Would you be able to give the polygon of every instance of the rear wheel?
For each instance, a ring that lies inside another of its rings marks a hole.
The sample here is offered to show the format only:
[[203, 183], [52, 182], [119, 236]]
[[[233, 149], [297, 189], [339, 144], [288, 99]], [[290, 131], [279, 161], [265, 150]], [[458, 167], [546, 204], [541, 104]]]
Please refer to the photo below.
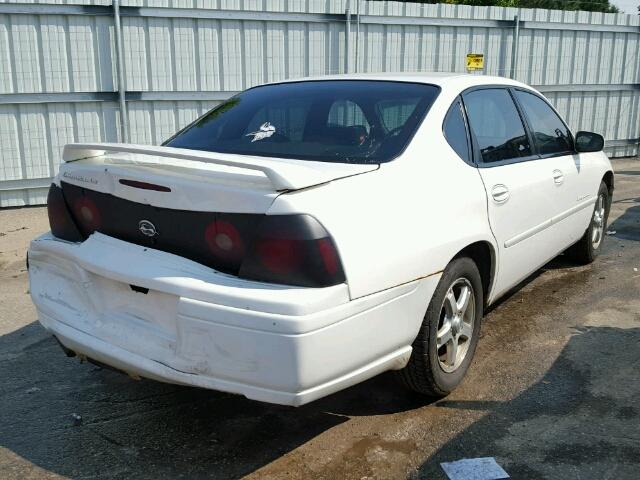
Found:
[[587, 264], [593, 262], [600, 252], [606, 231], [607, 222], [610, 205], [610, 198], [608, 188], [603, 181], [600, 185], [597, 198], [590, 223], [582, 238], [565, 252], [568, 257], [577, 262], [583, 264]]
[[412, 346], [413, 350], [408, 364], [396, 373], [402, 383], [414, 391], [432, 396], [444, 396], [450, 393], [462, 380], [473, 358], [479, 335], [483, 304], [483, 292], [480, 274], [476, 265], [470, 258], [462, 257], [453, 260], [446, 268], [434, 293], [426, 313], [419, 333]]

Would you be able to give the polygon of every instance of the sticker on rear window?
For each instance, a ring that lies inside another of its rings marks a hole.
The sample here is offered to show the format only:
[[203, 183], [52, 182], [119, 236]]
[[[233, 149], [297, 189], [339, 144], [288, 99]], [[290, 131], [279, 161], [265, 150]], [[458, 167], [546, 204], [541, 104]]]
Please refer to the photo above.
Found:
[[276, 131], [275, 127], [268, 122], [263, 123], [257, 131], [246, 134], [246, 136], [253, 136], [252, 143], [272, 136]]

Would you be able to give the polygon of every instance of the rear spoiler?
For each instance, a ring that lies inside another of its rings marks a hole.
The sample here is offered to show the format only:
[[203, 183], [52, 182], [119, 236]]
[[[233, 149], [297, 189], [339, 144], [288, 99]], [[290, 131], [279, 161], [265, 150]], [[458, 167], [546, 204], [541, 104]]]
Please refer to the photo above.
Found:
[[129, 144], [103, 143], [91, 143], [81, 144], [66, 144], [63, 151], [63, 160], [67, 162], [101, 156], [108, 152], [117, 152], [164, 157], [174, 159], [196, 161], [263, 172], [276, 191], [295, 190], [328, 182], [335, 179], [373, 170], [378, 168], [377, 164], [360, 165], [352, 164], [337, 164], [256, 157], [183, 149], [171, 147]]

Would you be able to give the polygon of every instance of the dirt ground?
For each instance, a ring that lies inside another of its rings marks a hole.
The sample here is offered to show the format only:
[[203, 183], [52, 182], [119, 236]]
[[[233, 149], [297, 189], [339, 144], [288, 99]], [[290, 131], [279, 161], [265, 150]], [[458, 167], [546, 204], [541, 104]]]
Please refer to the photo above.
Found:
[[487, 313], [476, 358], [463, 385], [446, 399], [435, 401], [405, 392], [386, 374], [298, 409], [258, 403], [229, 394], [133, 380], [121, 374], [65, 357], [51, 336], [40, 327], [30, 301], [24, 257], [29, 239], [48, 229], [43, 207], [0, 211], [0, 479], [37, 478], [225, 478], [293, 479], [380, 478], [445, 479], [440, 462], [477, 457], [494, 457], [514, 479], [640, 479], [640, 169], [640, 159], [616, 160], [616, 188], [609, 229], [617, 233], [606, 238], [603, 255], [591, 266], [574, 266], [557, 258]]

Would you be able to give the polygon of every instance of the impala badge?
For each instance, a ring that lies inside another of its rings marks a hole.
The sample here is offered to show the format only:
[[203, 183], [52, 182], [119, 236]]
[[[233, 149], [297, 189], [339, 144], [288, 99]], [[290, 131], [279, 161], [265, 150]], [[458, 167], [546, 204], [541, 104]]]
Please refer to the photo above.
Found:
[[139, 223], [139, 231], [144, 235], [150, 237], [154, 237], [158, 235], [158, 232], [154, 224], [147, 220], [141, 220]]

